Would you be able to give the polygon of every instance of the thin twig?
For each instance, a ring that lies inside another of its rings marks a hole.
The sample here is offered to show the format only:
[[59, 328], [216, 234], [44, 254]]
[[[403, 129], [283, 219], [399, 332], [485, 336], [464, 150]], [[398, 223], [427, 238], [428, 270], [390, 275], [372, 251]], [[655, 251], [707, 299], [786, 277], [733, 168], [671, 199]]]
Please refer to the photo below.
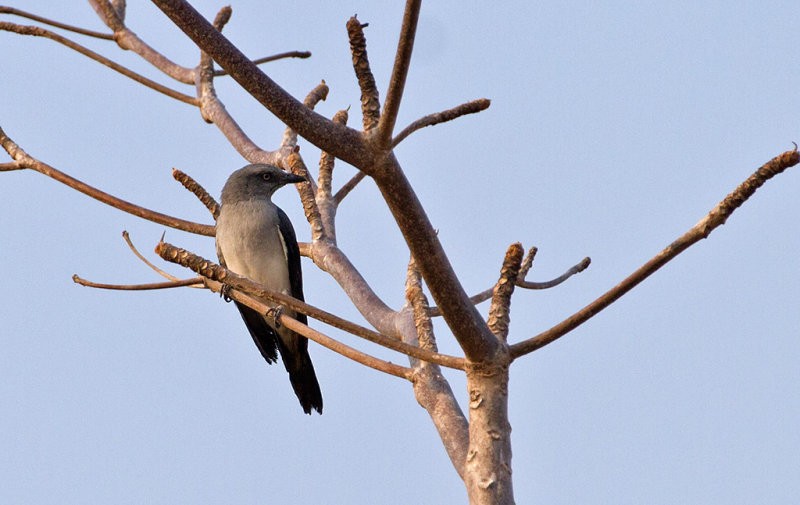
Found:
[[180, 279], [159, 268], [142, 255], [134, 245], [127, 231], [123, 231], [122, 234], [123, 238], [135, 256], [139, 259], [159, 275], [173, 282], [179, 281]]
[[379, 146], [389, 146], [397, 118], [407, 76], [409, 70], [421, 5], [421, 0], [407, 0], [402, 24], [392, 73], [383, 110], [381, 114], [377, 141]]
[[132, 31], [127, 28], [124, 22], [124, 9], [120, 12], [118, 1], [116, 6], [107, 0], [89, 0], [90, 4], [104, 23], [114, 31], [114, 39], [123, 50], [130, 50], [137, 54], [154, 67], [176, 81], [191, 85], [195, 84], [196, 77], [194, 69], [181, 66], [175, 63], [147, 44]]
[[192, 253], [161, 241], [156, 248], [156, 253], [167, 261], [182, 265], [209, 279], [229, 285], [233, 288], [240, 290], [262, 299], [285, 306], [296, 311], [374, 343], [403, 354], [451, 368], [463, 370], [465, 359], [429, 351], [410, 345], [368, 329], [289, 296], [268, 290], [261, 285], [234, 273], [217, 264]]
[[366, 176], [364, 172], [359, 171], [346, 183], [338, 190], [334, 197], [334, 200], [337, 206], [341, 203], [344, 199]]
[[[258, 65], [282, 59], [291, 58], [299, 58], [303, 59], [311, 57], [312, 53], [309, 51], [290, 51], [252, 60], [254, 64]], [[216, 70], [213, 75], [216, 77], [230, 75], [226, 70]]]
[[11, 7], [5, 6], [0, 6], [0, 14], [9, 14], [18, 16], [42, 23], [54, 27], [66, 30], [74, 33], [105, 40], [114, 40], [113, 34], [102, 33], [70, 25], [46, 18]]
[[[524, 289], [539, 290], [551, 288], [556, 286], [562, 283], [572, 276], [585, 270], [590, 265], [590, 258], [585, 258], [558, 277], [549, 281], [537, 282], [531, 281], [527, 281], [523, 278], [529, 270], [537, 250], [534, 246], [529, 252], [524, 261], [520, 270], [520, 274], [517, 278], [515, 285]], [[492, 296], [494, 288], [489, 288], [469, 298], [473, 304], [479, 304], [490, 299]], [[441, 312], [438, 307], [430, 307], [429, 314], [433, 317], [442, 316]]]
[[157, 283], [137, 284], [110, 284], [93, 282], [82, 278], [76, 274], [71, 277], [74, 282], [83, 286], [102, 289], [134, 291], [166, 289], [189, 286], [202, 285], [204, 281], [202, 277]]
[[510, 346], [511, 358], [516, 358], [532, 352], [556, 340], [582, 324], [607, 307], [689, 247], [708, 236], [716, 228], [723, 224], [731, 214], [749, 198], [769, 179], [800, 162], [800, 155], [796, 149], [785, 152], [769, 161], [761, 167], [727, 196], [698, 223], [660, 252], [611, 289], [571, 316], [549, 329], [533, 337]]
[[549, 281], [539, 282], [520, 280], [517, 281], [516, 285], [521, 288], [535, 290], [549, 289], [562, 283], [572, 276], [585, 270], [590, 265], [591, 261], [590, 257], [585, 257], [583, 260], [566, 271], [565, 273], [558, 277]]
[[177, 168], [173, 168], [172, 175], [174, 179], [182, 184], [184, 188], [192, 192], [209, 211], [216, 221], [219, 215], [220, 207], [217, 201], [198, 183], [190, 176]]
[[58, 34], [40, 27], [19, 25], [6, 22], [0, 22], [0, 30], [8, 31], [20, 34], [46, 38], [57, 42], [114, 70], [123, 75], [160, 93], [183, 102], [194, 106], [198, 106], [198, 101], [197, 99], [174, 90], [149, 79], [93, 51]]
[[201, 235], [214, 236], [215, 232], [214, 227], [181, 219], [144, 208], [111, 195], [82, 182], [60, 171], [53, 167], [30, 156], [7, 136], [0, 127], [0, 143], [9, 155], [21, 165], [45, 175], [103, 203], [128, 213], [166, 226]]
[[536, 255], [538, 252], [538, 248], [533, 245], [528, 251], [520, 267], [517, 281], [524, 281], [528, 273], [533, 265]]
[[20, 163], [16, 161], [12, 162], [0, 163], [0, 172], [22, 170], [27, 168]]
[[464, 115], [481, 112], [490, 106], [490, 100], [483, 98], [462, 104], [447, 110], [425, 116], [411, 123], [405, 128], [392, 140], [391, 147], [393, 148], [414, 132], [422, 128], [453, 120]]

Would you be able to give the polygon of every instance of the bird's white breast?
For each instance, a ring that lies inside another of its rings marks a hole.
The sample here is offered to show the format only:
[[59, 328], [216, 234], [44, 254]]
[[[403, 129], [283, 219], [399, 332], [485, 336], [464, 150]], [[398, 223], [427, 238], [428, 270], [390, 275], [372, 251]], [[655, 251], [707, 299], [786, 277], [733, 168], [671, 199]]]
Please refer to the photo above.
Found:
[[229, 270], [263, 284], [269, 289], [287, 294], [291, 293], [288, 268], [286, 247], [279, 229], [279, 221], [275, 206], [270, 201], [244, 201], [224, 205], [217, 221], [217, 246], [222, 255]]

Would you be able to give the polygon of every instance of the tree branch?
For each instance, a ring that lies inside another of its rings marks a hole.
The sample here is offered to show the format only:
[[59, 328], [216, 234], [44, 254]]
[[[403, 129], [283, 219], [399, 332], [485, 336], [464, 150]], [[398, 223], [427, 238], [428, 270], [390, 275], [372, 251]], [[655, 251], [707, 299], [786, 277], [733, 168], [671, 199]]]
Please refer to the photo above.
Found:
[[191, 105], [197, 106], [199, 102], [195, 98], [184, 94], [167, 87], [149, 79], [95, 52], [60, 35], [40, 27], [34, 26], [26, 26], [5, 22], [0, 22], [0, 30], [8, 31], [20, 34], [46, 38], [55, 41], [108, 67], [129, 78], [154, 90], [165, 95]]
[[428, 115], [413, 122], [404, 129], [392, 140], [391, 147], [393, 148], [414, 132], [422, 128], [453, 120], [464, 115], [481, 112], [489, 107], [491, 103], [488, 99], [483, 98], [462, 104], [450, 109]]
[[[279, 53], [277, 54], [259, 58], [252, 60], [254, 64], [258, 65], [286, 58], [299, 58], [303, 59], [312, 57], [312, 53], [308, 51], [289, 51], [287, 52]], [[224, 70], [217, 70], [213, 73], [215, 77], [226, 76], [230, 74]]]
[[161, 241], [156, 248], [156, 253], [167, 261], [182, 265], [209, 279], [229, 285], [234, 288], [257, 297], [279, 304], [335, 327], [374, 343], [403, 354], [451, 368], [463, 369], [464, 359], [428, 351], [412, 346], [365, 328], [287, 295], [265, 289], [261, 285], [228, 270], [223, 267], [190, 252]]
[[410, 64], [421, 4], [421, 0], [407, 0], [392, 73], [383, 110], [381, 114], [377, 142], [378, 146], [389, 147], [398, 113]]
[[556, 340], [582, 324], [607, 307], [689, 247], [702, 239], [707, 238], [713, 230], [723, 224], [731, 214], [749, 198], [769, 179], [800, 162], [800, 155], [796, 149], [785, 152], [766, 163], [742, 183], [693, 227], [615, 286], [579, 311], [553, 327], [531, 338], [512, 345], [510, 349], [512, 358], [516, 358], [532, 352]]
[[[562, 283], [574, 275], [583, 271], [590, 265], [590, 258], [586, 257], [580, 262], [569, 269], [563, 274], [551, 280], [542, 282], [530, 281], [526, 281], [525, 278], [530, 268], [537, 250], [534, 246], [529, 252], [522, 265], [518, 276], [515, 282], [516, 286], [526, 289], [537, 290], [549, 289]], [[470, 297], [471, 302], [476, 305], [488, 300], [492, 297], [494, 288], [490, 288]], [[437, 307], [430, 307], [429, 314], [433, 317], [441, 316], [441, 310]]]
[[[329, 91], [329, 88], [323, 79], [322, 82], [309, 92], [303, 102], [306, 107], [313, 110], [318, 103], [326, 99]], [[294, 148], [297, 144], [297, 133], [292, 128], [287, 126], [285, 130], [281, 145], [283, 147]]]
[[[319, 189], [317, 197], [318, 200], [322, 198], [327, 199], [331, 198], [332, 190], [332, 174], [335, 162], [335, 157], [328, 152], [322, 151], [320, 158], [318, 178]], [[337, 124], [346, 125], [349, 117], [349, 109], [344, 109], [336, 112], [333, 117], [332, 121]]]
[[180, 280], [180, 279], [159, 268], [142, 255], [134, 245], [131, 240], [129, 235], [127, 231], [123, 231], [122, 234], [123, 238], [135, 256], [155, 272], [159, 275], [169, 280], [175, 282]]
[[348, 194], [365, 178], [366, 174], [359, 171], [339, 189], [336, 193], [333, 198], [337, 206], [341, 203]]
[[114, 40], [113, 35], [94, 31], [66, 24], [30, 13], [12, 7], [4, 6], [0, 6], [0, 14], [10, 14], [36, 21], [53, 27], [63, 29], [75, 33], [95, 38], [106, 40]]
[[[352, 165], [374, 178], [418, 265], [435, 302], [442, 310], [444, 318], [470, 360], [480, 360], [494, 355], [498, 344], [462, 287], [420, 202], [391, 152], [377, 152], [366, 143], [362, 134], [345, 126], [336, 124], [308, 109], [271, 80], [222, 35], [218, 32], [184, 0], [151, 0], [203, 50], [209, 53], [246, 90], [282, 121], [319, 148]], [[405, 47], [410, 57], [410, 47]], [[396, 84], [393, 89], [401, 90]]]
[[82, 278], [76, 274], [72, 276], [72, 280], [76, 283], [87, 287], [112, 290], [129, 290], [133, 291], [142, 290], [152, 290], [165, 289], [189, 286], [194, 286], [199, 284], [203, 284], [204, 280], [201, 276], [189, 279], [163, 282], [158, 283], [136, 284], [125, 285], [123, 284], [109, 284], [92, 282]]
[[118, 198], [86, 184], [30, 156], [8, 137], [0, 127], [0, 143], [9, 155], [22, 166], [36, 171], [68, 186], [94, 199], [128, 213], [163, 225], [199, 235], [214, 236], [214, 227], [188, 221], [147, 209]]
[[[412, 373], [411, 369], [376, 358], [346, 345], [311, 328], [284, 314], [279, 314], [278, 319], [281, 325], [347, 358], [379, 371], [411, 381]], [[259, 312], [265, 314], [272, 310], [272, 307], [252, 296], [235, 289], [227, 291], [230, 298]], [[218, 293], [223, 284], [211, 281], [207, 285], [213, 291]]]
[[346, 24], [352, 57], [352, 62], [361, 92], [361, 105], [364, 131], [366, 132], [377, 126], [380, 118], [380, 107], [379, 94], [374, 77], [371, 70], [366, 49], [366, 41], [363, 30], [369, 24], [361, 24], [356, 16], [352, 16]]
[[194, 194], [209, 211], [215, 220], [219, 217], [220, 207], [217, 201], [198, 183], [189, 175], [176, 168], [173, 168], [172, 175], [175, 180], [181, 183], [183, 187]]
[[181, 66], [175, 63], [154, 49], [143, 41], [132, 31], [127, 28], [124, 23], [124, 16], [107, 0], [89, 0], [90, 4], [104, 23], [114, 31], [114, 39], [123, 50], [131, 50], [140, 56], [160, 71], [179, 82], [192, 85], [196, 78], [194, 69]]
[[267, 76], [222, 34], [218, 32], [185, 0], [151, 0], [160, 9], [203, 50], [207, 52], [247, 91], [279, 119], [317, 147], [357, 167], [372, 165], [372, 160], [360, 133], [344, 126], [335, 124], [324, 117], [310, 110], [284, 90]]
[[296, 184], [307, 220], [310, 226], [313, 241], [326, 240], [327, 236], [326, 231], [322, 223], [320, 212], [315, 197], [315, 188], [311, 177], [299, 153], [294, 151], [286, 160], [286, 165], [290, 172], [305, 178], [307, 181]]
[[406, 300], [412, 309], [415, 327], [418, 341], [421, 348], [430, 350], [435, 352], [438, 351], [431, 319], [428, 313], [428, 301], [422, 289], [422, 281], [421, 276], [412, 257], [409, 262], [407, 271], [406, 288]]
[[514, 291], [515, 284], [519, 274], [524, 251], [520, 243], [514, 243], [508, 249], [504, 259], [499, 278], [494, 288], [487, 323], [492, 333], [505, 343], [507, 338], [510, 319], [510, 309], [511, 297]]

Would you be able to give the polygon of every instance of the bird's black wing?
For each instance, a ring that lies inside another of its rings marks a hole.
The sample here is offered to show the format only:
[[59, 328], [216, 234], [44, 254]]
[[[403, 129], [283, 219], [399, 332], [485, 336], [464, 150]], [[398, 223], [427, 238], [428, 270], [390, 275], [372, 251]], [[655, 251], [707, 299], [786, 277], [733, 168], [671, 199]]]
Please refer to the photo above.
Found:
[[[304, 302], [302, 274], [300, 254], [299, 248], [293, 227], [288, 217], [282, 209], [277, 208], [279, 219], [279, 228], [286, 250], [291, 292], [292, 297]], [[305, 314], [297, 313], [296, 319], [303, 324], [307, 324], [307, 317]]]

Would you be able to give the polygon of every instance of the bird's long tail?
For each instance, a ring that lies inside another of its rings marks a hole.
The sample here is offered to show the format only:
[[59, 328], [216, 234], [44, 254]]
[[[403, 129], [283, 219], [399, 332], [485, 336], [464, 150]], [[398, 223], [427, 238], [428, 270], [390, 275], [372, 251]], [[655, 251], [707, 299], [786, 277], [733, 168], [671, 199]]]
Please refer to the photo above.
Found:
[[311, 414], [311, 408], [322, 414], [323, 402], [320, 387], [315, 372], [314, 368], [307, 351], [301, 353], [301, 364], [291, 369], [287, 366], [287, 369], [292, 387], [303, 409], [306, 414]]
[[310, 415], [312, 408], [321, 414], [323, 406], [322, 395], [312, 362], [307, 349], [308, 342], [305, 338], [292, 332], [288, 332], [284, 329], [280, 332], [280, 338], [276, 339], [281, 357], [289, 376], [292, 387], [305, 413]]

